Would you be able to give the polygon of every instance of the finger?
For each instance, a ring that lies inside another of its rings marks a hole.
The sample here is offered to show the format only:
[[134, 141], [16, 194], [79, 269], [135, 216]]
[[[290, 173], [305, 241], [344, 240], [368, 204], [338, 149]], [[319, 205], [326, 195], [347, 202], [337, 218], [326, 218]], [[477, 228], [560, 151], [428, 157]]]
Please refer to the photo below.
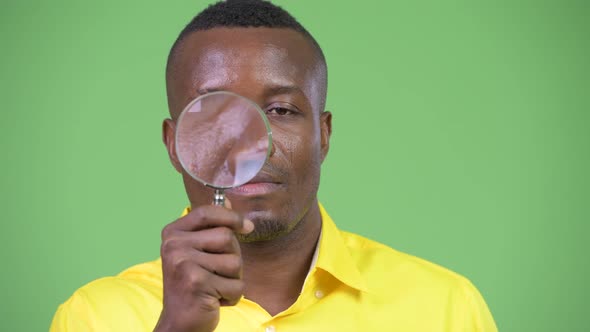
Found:
[[213, 301], [218, 300], [220, 305], [232, 305], [236, 304], [244, 293], [245, 285], [244, 281], [240, 279], [228, 278], [209, 272], [192, 259], [183, 264], [183, 268], [173, 285], [182, 285], [180, 289], [195, 295], [201, 294], [210, 297]]
[[202, 206], [195, 209], [188, 214], [169, 225], [172, 229], [187, 231], [195, 231], [208, 228], [220, 226], [228, 227], [234, 231], [240, 233], [253, 231], [253, 224], [250, 222], [245, 222], [244, 218], [234, 211], [225, 208], [220, 206], [212, 206]]
[[[254, 230], [254, 225], [252, 221], [248, 219], [244, 219], [243, 222], [243, 226], [242, 230], [238, 231], [239, 233], [244, 234], [248, 234]], [[232, 210], [232, 204], [230, 199], [226, 197], [225, 202], [225, 207], [230, 210]]]
[[239, 279], [242, 277], [243, 265], [242, 258], [236, 254], [214, 254], [202, 252], [196, 252], [196, 258], [200, 266], [210, 272], [226, 278], [235, 279]]
[[198, 232], [198, 234], [194, 233], [188, 234], [188, 241], [190, 241], [190, 246], [198, 251], [219, 254], [223, 253], [230, 254], [236, 254], [241, 255], [241, 252], [239, 242], [235, 234], [229, 228], [223, 227], [217, 227], [208, 229]]
[[218, 297], [221, 306], [231, 306], [237, 304], [244, 293], [245, 285], [244, 281], [240, 279], [230, 279], [226, 278], [216, 275], [210, 278], [211, 284], [215, 291], [215, 293]]
[[224, 227], [216, 227], [195, 232], [181, 231], [177, 231], [169, 232], [162, 240], [160, 251], [163, 258], [185, 253], [190, 253], [195, 251], [222, 254], [224, 253], [241, 255], [239, 242], [235, 234], [231, 229]]
[[221, 254], [223, 253], [232, 254], [240, 254], [240, 246], [236, 236], [231, 229], [224, 227], [216, 227], [196, 232], [176, 231], [162, 241], [161, 250], [162, 255], [166, 256], [172, 253], [198, 251]]

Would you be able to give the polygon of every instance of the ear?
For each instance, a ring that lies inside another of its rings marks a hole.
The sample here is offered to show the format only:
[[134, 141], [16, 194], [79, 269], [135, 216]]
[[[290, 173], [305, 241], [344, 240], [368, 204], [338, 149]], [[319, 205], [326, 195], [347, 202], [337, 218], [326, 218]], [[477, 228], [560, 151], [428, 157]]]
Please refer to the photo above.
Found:
[[332, 114], [327, 111], [321, 113], [320, 118], [321, 151], [322, 163], [327, 155], [329, 150], [329, 146], [332, 129]]
[[180, 173], [182, 172], [182, 167], [179, 161], [178, 157], [176, 153], [175, 140], [175, 134], [176, 126], [175, 122], [171, 119], [166, 119], [163, 121], [162, 134], [162, 138], [168, 152], [169, 158], [172, 164], [176, 170]]

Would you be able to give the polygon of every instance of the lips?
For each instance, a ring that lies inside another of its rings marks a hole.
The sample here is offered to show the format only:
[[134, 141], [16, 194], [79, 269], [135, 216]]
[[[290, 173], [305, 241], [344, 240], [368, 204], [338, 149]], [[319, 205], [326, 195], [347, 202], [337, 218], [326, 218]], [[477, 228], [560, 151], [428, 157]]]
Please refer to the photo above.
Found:
[[255, 196], [266, 195], [281, 189], [283, 187], [281, 182], [277, 180], [272, 176], [266, 173], [260, 173], [246, 184], [228, 190], [226, 191], [234, 195], [251, 196]]

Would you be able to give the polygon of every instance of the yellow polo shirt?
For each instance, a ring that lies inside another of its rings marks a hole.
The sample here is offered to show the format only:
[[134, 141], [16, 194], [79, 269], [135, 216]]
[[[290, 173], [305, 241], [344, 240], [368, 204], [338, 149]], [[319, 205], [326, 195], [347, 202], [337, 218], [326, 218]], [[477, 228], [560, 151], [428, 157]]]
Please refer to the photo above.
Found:
[[[318, 249], [317, 261], [311, 268], [299, 298], [290, 308], [274, 316], [270, 315], [256, 303], [244, 298], [235, 306], [221, 308], [219, 325], [215, 331], [225, 332], [248, 331], [273, 332], [310, 331], [333, 332], [372, 331], [427, 332], [473, 331], [482, 332], [497, 331], [494, 321], [481, 295], [467, 279], [441, 267], [418, 258], [394, 250], [384, 245], [338, 229], [325, 210], [321, 206], [322, 228]], [[162, 282], [161, 259], [134, 266], [113, 277], [102, 278], [83, 286], [58, 308], [49, 332], [100, 331], [152, 331], [156, 324], [162, 307]]]

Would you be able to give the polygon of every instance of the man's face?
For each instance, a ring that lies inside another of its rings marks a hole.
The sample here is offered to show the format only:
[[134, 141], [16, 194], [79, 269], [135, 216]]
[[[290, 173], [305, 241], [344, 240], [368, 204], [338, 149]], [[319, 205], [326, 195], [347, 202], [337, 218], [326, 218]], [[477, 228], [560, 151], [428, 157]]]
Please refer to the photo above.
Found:
[[302, 219], [313, 204], [317, 204], [316, 197], [320, 174], [320, 166], [327, 153], [331, 128], [331, 115], [322, 109], [325, 101], [325, 68], [319, 60], [310, 41], [298, 32], [288, 29], [254, 28], [217, 28], [190, 34], [179, 45], [167, 75], [168, 102], [173, 119], [164, 122], [164, 139], [174, 166], [182, 173], [186, 190], [192, 207], [212, 203], [213, 191], [192, 178], [180, 167], [174, 149], [174, 122], [182, 110], [191, 100], [205, 93], [219, 90], [230, 91], [244, 96], [256, 102], [267, 115], [271, 125], [273, 140], [271, 155], [259, 175], [249, 184], [226, 191], [226, 195], [231, 201], [233, 208], [255, 222], [256, 230], [242, 240], [249, 241], [268, 240], [288, 232]]

